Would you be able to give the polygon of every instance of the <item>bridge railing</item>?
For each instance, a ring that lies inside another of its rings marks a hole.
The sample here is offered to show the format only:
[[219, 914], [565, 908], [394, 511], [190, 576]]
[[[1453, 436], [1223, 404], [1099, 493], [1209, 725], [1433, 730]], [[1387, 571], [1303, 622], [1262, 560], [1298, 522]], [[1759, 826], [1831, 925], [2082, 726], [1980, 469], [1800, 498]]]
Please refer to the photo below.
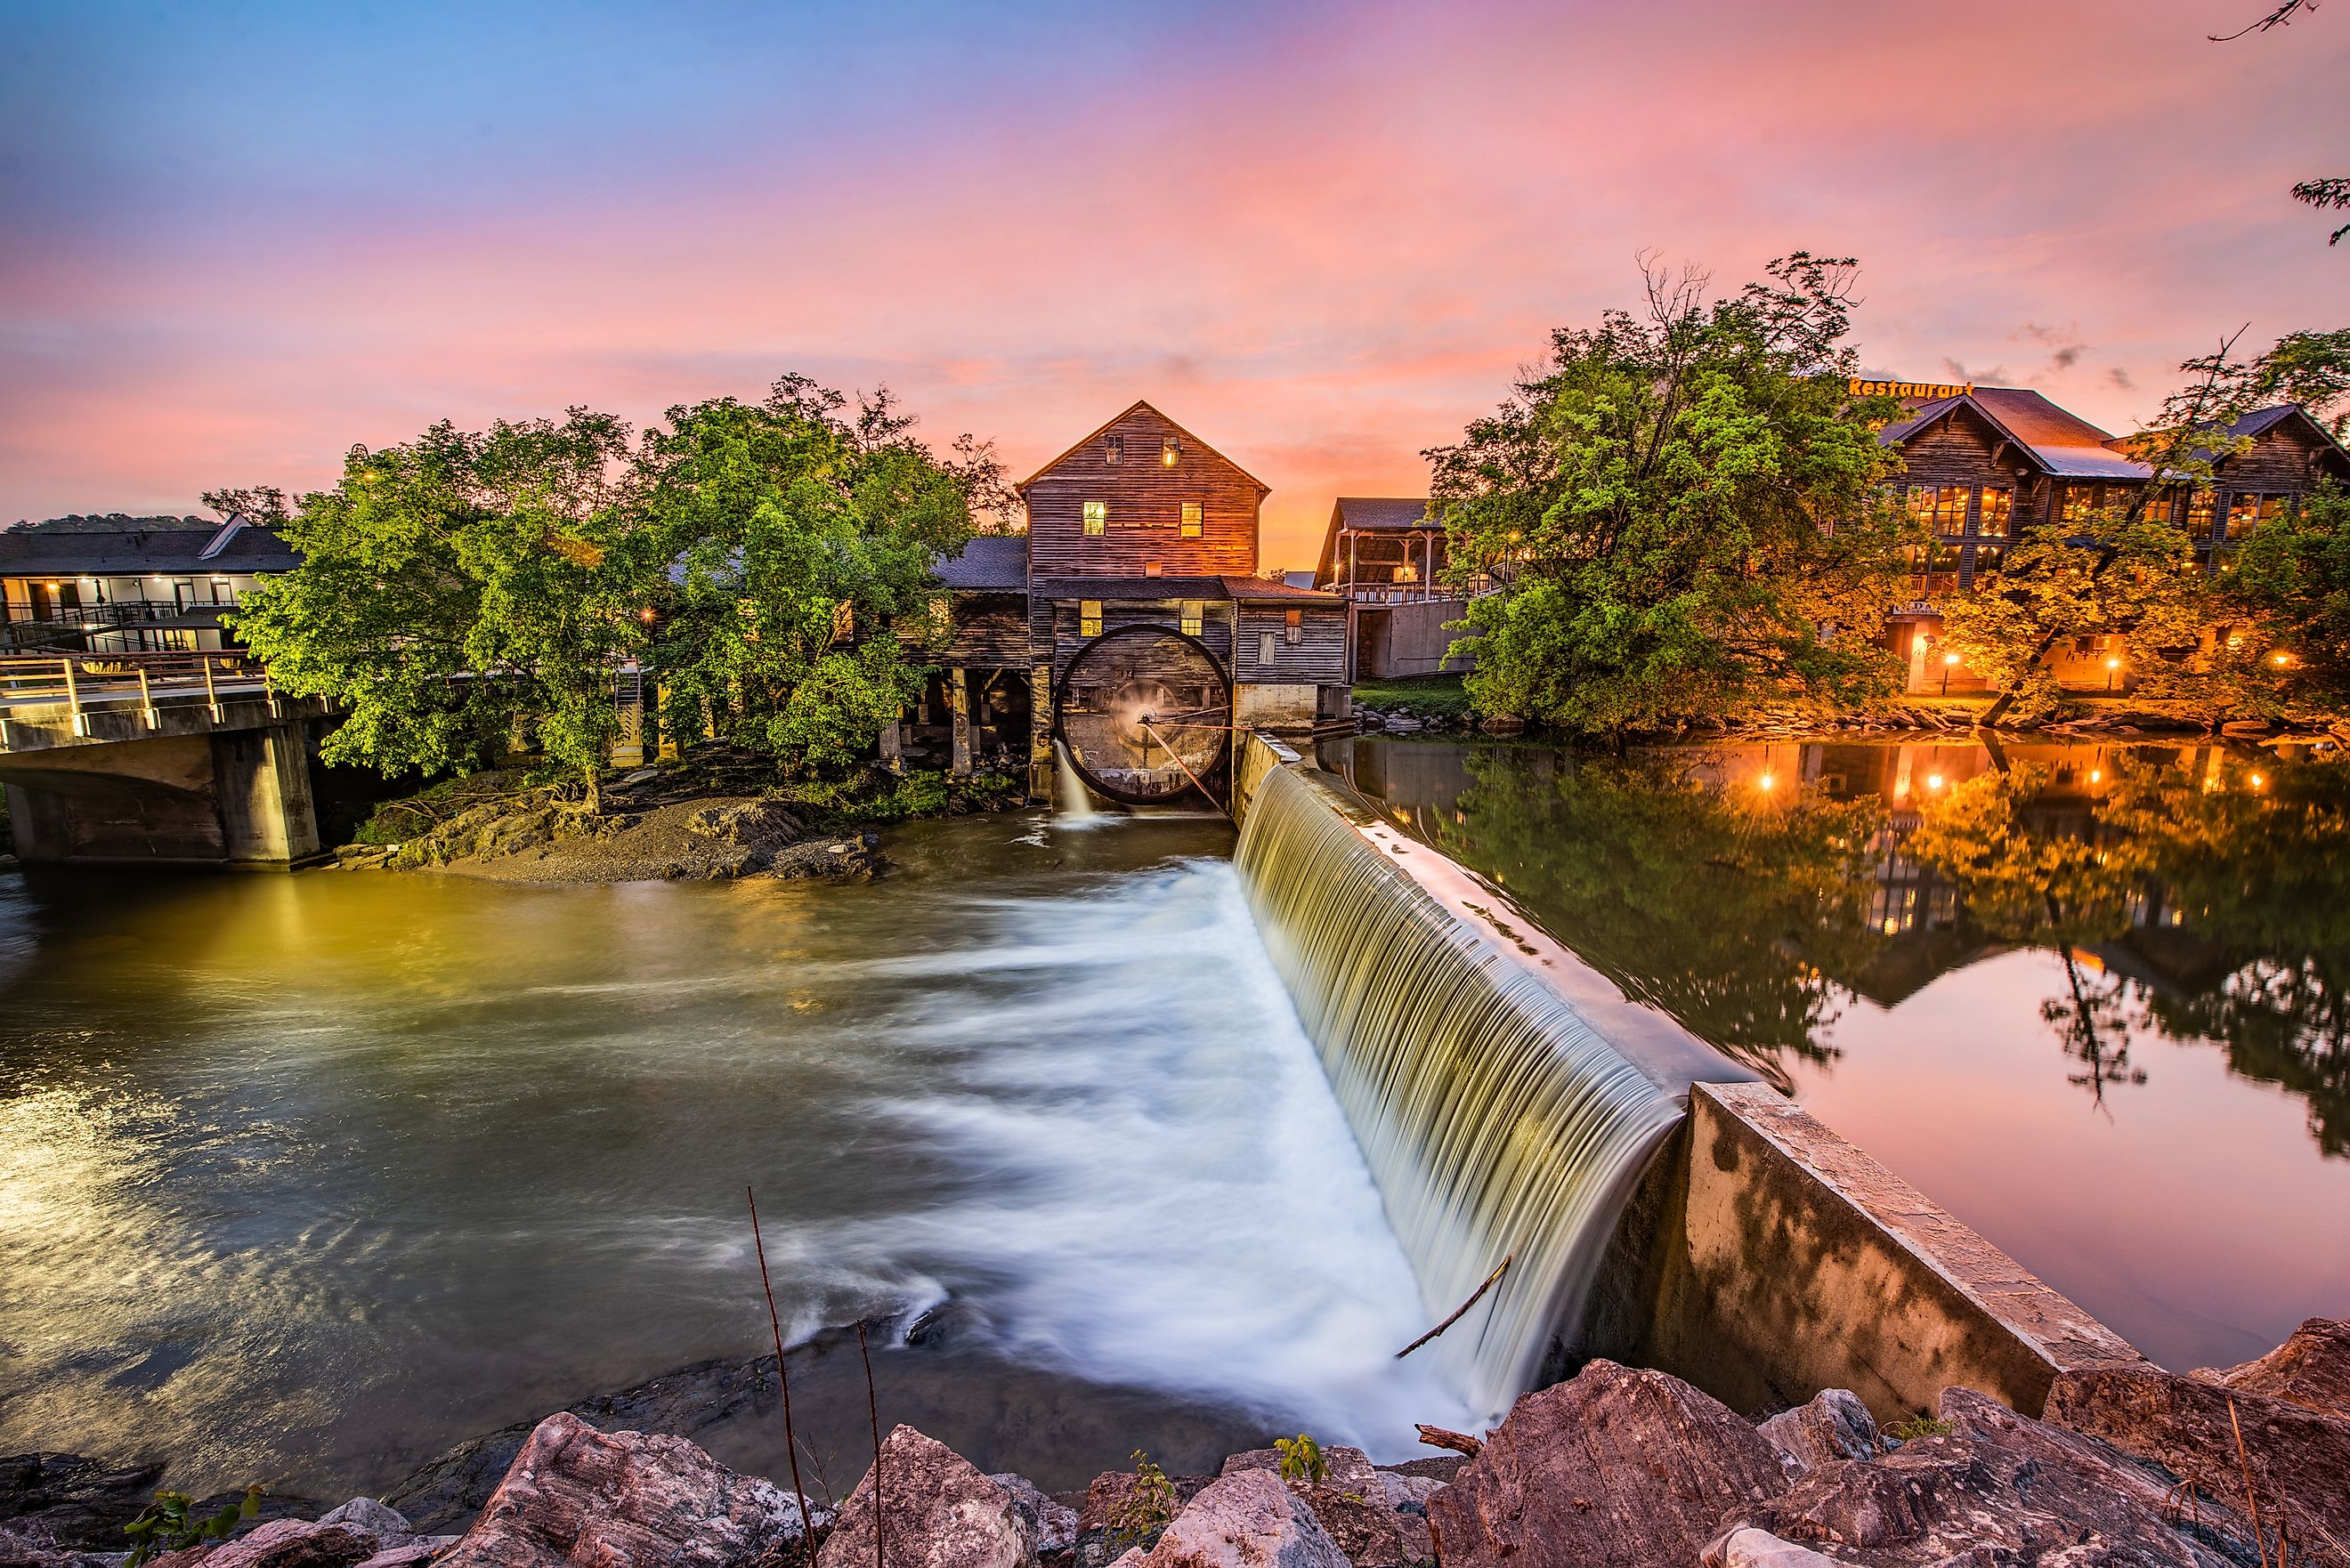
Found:
[[276, 714], [280, 701], [265, 667], [239, 652], [91, 654], [0, 658], [0, 708], [66, 705], [76, 734], [89, 734], [89, 714], [134, 703], [148, 728], [157, 726], [159, 705], [203, 702], [217, 723], [226, 696], [249, 697], [257, 690]]

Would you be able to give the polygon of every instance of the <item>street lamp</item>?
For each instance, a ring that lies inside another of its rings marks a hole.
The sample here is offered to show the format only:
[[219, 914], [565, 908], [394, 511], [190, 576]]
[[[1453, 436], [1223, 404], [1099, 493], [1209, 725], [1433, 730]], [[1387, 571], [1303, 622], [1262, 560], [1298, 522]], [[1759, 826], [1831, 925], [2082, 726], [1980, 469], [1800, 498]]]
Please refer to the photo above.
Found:
[[2108, 672], [2107, 691], [2110, 695], [2114, 691], [2117, 672], [2121, 665], [2121, 660], [2117, 658], [2109, 658], [2105, 661]]
[[1945, 653], [1943, 659], [1944, 669], [1941, 685], [1941, 695], [1947, 697], [1951, 670], [1960, 662], [1959, 655], [1954, 652]]

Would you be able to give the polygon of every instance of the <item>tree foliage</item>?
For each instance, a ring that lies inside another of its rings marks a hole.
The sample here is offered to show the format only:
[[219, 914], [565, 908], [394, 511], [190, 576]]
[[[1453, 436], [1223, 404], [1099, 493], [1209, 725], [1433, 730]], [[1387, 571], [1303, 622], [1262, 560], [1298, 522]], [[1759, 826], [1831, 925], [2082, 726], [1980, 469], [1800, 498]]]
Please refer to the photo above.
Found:
[[1851, 702], [1891, 691], [1898, 677], [1878, 638], [1901, 566], [1902, 527], [1879, 488], [1898, 461], [1876, 441], [1873, 427], [1891, 408], [1846, 395], [1853, 263], [1796, 254], [1770, 264], [1767, 279], [1707, 305], [1703, 275], [1647, 268], [1644, 309], [1607, 312], [1596, 327], [1556, 330], [1548, 364], [1523, 376], [1496, 413], [1471, 423], [1459, 444], [1435, 449], [1432, 509], [1451, 532], [1462, 570], [1496, 563], [1504, 588], [1471, 602], [1467, 625], [1479, 664], [1468, 685], [1478, 706], [1586, 731], [1619, 732], [1799, 696]]
[[912, 421], [884, 393], [845, 415], [847, 399], [799, 377], [785, 377], [759, 404], [723, 398], [670, 410], [669, 428], [648, 437], [647, 514], [672, 563], [654, 660], [669, 690], [668, 722], [691, 732], [706, 722], [721, 736], [811, 772], [843, 766], [919, 693], [930, 668], [921, 659], [946, 629], [934, 603], [933, 559], [959, 552], [1002, 489], [993, 453], [967, 443], [944, 461], [910, 433]]
[[560, 421], [500, 421], [480, 434], [439, 422], [412, 441], [379, 450], [353, 447], [335, 488], [304, 497], [280, 526], [303, 558], [297, 570], [266, 581], [227, 619], [287, 691], [333, 697], [348, 714], [321, 748], [328, 761], [369, 764], [388, 774], [465, 767], [518, 722], [532, 729], [549, 755], [592, 779], [617, 725], [611, 671], [644, 642], [639, 614], [660, 556], [639, 509], [629, 426], [611, 417], [575, 407]]

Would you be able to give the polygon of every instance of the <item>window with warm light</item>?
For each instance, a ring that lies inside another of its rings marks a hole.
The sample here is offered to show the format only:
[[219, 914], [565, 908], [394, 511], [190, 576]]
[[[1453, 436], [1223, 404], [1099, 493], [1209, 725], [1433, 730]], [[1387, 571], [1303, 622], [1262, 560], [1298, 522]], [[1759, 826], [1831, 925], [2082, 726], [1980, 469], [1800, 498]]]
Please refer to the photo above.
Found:
[[2093, 483], [2070, 483], [2063, 486], [2059, 513], [2060, 520], [2068, 524], [2092, 520], [2096, 516], [2100, 499], [2100, 486]]
[[1203, 628], [1204, 609], [1203, 601], [1182, 601], [1180, 625], [1180, 628], [1186, 636], [1200, 636]]
[[2209, 486], [2201, 486], [2195, 489], [2189, 497], [2186, 514], [2186, 527], [2191, 537], [2199, 542], [2212, 538], [2217, 514], [2216, 492]]
[[2004, 539], [2009, 535], [2012, 517], [2013, 490], [2010, 487], [1986, 487], [1981, 490], [1977, 533], [1981, 537]]
[[1202, 504], [1196, 501], [1186, 501], [1180, 504], [1180, 533], [1182, 537], [1196, 538], [1201, 536], [1203, 511]]
[[1172, 467], [1178, 463], [1180, 452], [1180, 438], [1170, 435], [1162, 440], [1161, 459], [1162, 466]]
[[1080, 635], [1090, 639], [1102, 634], [1102, 601], [1087, 599], [1080, 601]]
[[2285, 518], [2291, 497], [2283, 494], [2239, 494], [2230, 497], [2226, 526], [2226, 539], [2230, 542], [2240, 541], [2263, 524], [2282, 521]]
[[1105, 461], [1107, 465], [1118, 465], [1122, 463], [1123, 456], [1123, 438], [1119, 436], [1111, 436], [1107, 439], [1105, 448]]
[[1101, 501], [1087, 501], [1083, 504], [1083, 520], [1084, 533], [1088, 535], [1102, 535], [1106, 530], [1107, 513], [1107, 502]]

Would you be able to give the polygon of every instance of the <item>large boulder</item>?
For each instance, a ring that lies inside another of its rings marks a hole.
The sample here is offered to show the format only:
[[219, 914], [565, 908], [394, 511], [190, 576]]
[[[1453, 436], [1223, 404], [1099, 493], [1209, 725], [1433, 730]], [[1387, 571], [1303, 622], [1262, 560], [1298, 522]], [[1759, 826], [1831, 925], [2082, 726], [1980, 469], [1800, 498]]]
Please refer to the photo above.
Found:
[[148, 1503], [164, 1466], [159, 1461], [117, 1466], [77, 1455], [50, 1452], [0, 1457], [0, 1519], [27, 1542], [121, 1552], [128, 1544], [120, 1527], [138, 1515]]
[[[1036, 1524], [1011, 1488], [981, 1471], [951, 1449], [907, 1425], [899, 1425], [886, 1438], [877, 1461], [881, 1473], [879, 1512], [882, 1568], [1028, 1568], [1037, 1561]], [[818, 1568], [863, 1568], [876, 1563], [876, 1474], [870, 1468], [841, 1509], [837, 1521], [817, 1556]]]
[[1604, 1359], [1592, 1362], [1573, 1381], [1524, 1396], [1450, 1486], [1431, 1495], [1426, 1505], [1435, 1545], [1445, 1568], [1561, 1563], [1585, 1568], [1651, 1568], [1651, 1564], [1691, 1563], [1731, 1511], [1780, 1495], [1790, 1484], [1778, 1455], [1749, 1422], [1683, 1381], [1659, 1372], [1630, 1369]]
[[765, 1480], [736, 1475], [685, 1438], [626, 1431], [601, 1433], [574, 1415], [559, 1413], [538, 1423], [477, 1521], [440, 1563], [449, 1568], [556, 1568], [557, 1564], [675, 1565], [679, 1568], [737, 1568], [799, 1539], [801, 1523], [798, 1501]]
[[2194, 1376], [2235, 1390], [2262, 1395], [2297, 1404], [2327, 1415], [2350, 1420], [2350, 1322], [2314, 1318], [2304, 1322], [2281, 1346], [2262, 1356], [2232, 1368], [2199, 1370]]
[[[2098, 1438], [2128, 1454], [2157, 1462], [2194, 1484], [2202, 1500], [2216, 1500], [2248, 1515], [2256, 1510], [2272, 1529], [2283, 1520], [2296, 1541], [2315, 1542], [2320, 1528], [2344, 1539], [2350, 1516], [2350, 1420], [2289, 1399], [2147, 1367], [2064, 1372], [2054, 1380], [2043, 1414], [2048, 1421]], [[2244, 1495], [2248, 1471], [2253, 1496]]]
[[57, 1545], [47, 1537], [27, 1534], [7, 1525], [0, 1525], [0, 1568], [113, 1568], [120, 1561], [120, 1553], [102, 1553]]
[[354, 1526], [284, 1518], [265, 1522], [226, 1542], [199, 1546], [154, 1559], [156, 1568], [351, 1568], [379, 1553], [379, 1543], [372, 1533]]
[[[1400, 1568], [1409, 1558], [1400, 1521], [1367, 1453], [1357, 1448], [1334, 1445], [1320, 1449], [1326, 1469], [1321, 1480], [1284, 1480], [1288, 1490], [1309, 1506], [1319, 1522], [1357, 1568]], [[1280, 1453], [1269, 1448], [1228, 1457], [1221, 1472], [1226, 1476], [1258, 1469], [1279, 1477]], [[1420, 1533], [1426, 1534], [1423, 1514]]]
[[1030, 1521], [1040, 1557], [1066, 1552], [1074, 1547], [1079, 1532], [1080, 1512], [1044, 1492], [1024, 1477], [1011, 1473], [997, 1473], [989, 1478], [1007, 1489], [1015, 1505]]
[[1801, 1475], [1824, 1464], [1873, 1457], [1885, 1449], [1873, 1417], [1856, 1394], [1844, 1389], [1823, 1390], [1804, 1405], [1773, 1417], [1760, 1424], [1759, 1433], [1781, 1456], [1791, 1475]]
[[1246, 1469], [1217, 1479], [1189, 1502], [1149, 1551], [1135, 1559], [1136, 1568], [1348, 1568], [1348, 1559], [1303, 1501], [1284, 1487], [1277, 1474], [1260, 1469]]

